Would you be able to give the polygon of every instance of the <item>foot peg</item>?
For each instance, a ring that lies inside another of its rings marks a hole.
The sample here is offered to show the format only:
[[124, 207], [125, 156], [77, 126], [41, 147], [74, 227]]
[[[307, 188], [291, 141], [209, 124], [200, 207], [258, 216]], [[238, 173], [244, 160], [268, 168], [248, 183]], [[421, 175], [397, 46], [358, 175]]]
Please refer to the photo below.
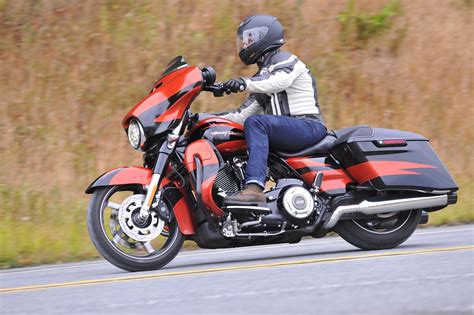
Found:
[[312, 187], [313, 188], [315, 193], [319, 193], [320, 189], [322, 185], [323, 177], [324, 174], [322, 172], [318, 172], [315, 177], [313, 182]]
[[255, 214], [267, 214], [272, 213], [270, 209], [266, 207], [266, 204], [252, 205], [247, 204], [244, 204], [240, 205], [229, 205], [224, 207], [223, 209], [227, 212], [229, 212], [235, 214], [241, 214], [247, 212], [251, 212]]

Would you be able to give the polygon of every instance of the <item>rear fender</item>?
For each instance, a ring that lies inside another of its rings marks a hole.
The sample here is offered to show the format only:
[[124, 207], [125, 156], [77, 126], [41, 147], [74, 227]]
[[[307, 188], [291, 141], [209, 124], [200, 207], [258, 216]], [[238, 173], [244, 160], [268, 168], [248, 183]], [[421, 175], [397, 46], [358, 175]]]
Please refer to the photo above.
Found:
[[[147, 185], [150, 183], [152, 175], [152, 170], [147, 168], [131, 166], [133, 167], [120, 167], [109, 171], [103, 174], [90, 184], [84, 193], [89, 194], [94, 192], [97, 188], [111, 186], [136, 184], [143, 185]], [[191, 212], [191, 208], [185, 198], [182, 192], [177, 188], [175, 183], [167, 178], [164, 178], [160, 185], [160, 189], [173, 187], [176, 189], [171, 189], [169, 193], [165, 194], [165, 197], [173, 211], [177, 220], [181, 232], [185, 235], [191, 235], [195, 233]]]

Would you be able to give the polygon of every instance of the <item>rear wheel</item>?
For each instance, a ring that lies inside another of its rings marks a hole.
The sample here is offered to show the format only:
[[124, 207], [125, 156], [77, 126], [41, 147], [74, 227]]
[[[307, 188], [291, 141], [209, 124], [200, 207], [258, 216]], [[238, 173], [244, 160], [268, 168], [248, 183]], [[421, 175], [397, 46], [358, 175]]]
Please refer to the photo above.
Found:
[[[103, 257], [115, 266], [128, 271], [142, 271], [159, 269], [171, 261], [178, 253], [181, 248], [185, 238], [181, 233], [174, 217], [168, 222], [164, 221], [153, 211], [147, 220], [139, 220], [138, 214], [145, 195], [142, 187], [138, 185], [118, 186], [99, 188], [95, 191], [89, 205], [87, 220], [88, 228], [91, 239], [96, 248]], [[169, 208], [165, 201], [159, 206]]]
[[368, 219], [348, 220], [343, 220], [338, 222], [334, 229], [342, 238], [351, 244], [361, 249], [370, 250], [386, 249], [393, 248], [403, 243], [412, 235], [420, 221], [422, 210], [413, 210], [394, 213], [380, 214], [373, 218]]

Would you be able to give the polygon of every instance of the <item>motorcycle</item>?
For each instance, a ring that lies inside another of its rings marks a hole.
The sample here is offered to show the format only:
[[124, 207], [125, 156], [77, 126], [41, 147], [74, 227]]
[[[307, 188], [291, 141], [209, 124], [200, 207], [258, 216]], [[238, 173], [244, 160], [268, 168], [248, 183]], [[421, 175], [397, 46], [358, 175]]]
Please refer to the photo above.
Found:
[[194, 99], [202, 92], [209, 92], [218, 97], [225, 95], [222, 83], [216, 82], [216, 72], [210, 67], [200, 68], [188, 65], [183, 57], [179, 56], [171, 61], [148, 95], [129, 111], [121, 123], [133, 148], [143, 152], [143, 166], [119, 167], [105, 173], [92, 182], [85, 192], [93, 195], [88, 208], [87, 225], [91, 239], [99, 253], [113, 265], [128, 271], [139, 271], [159, 269], [169, 263], [179, 252], [185, 240], [193, 241], [201, 248], [222, 248], [281, 243], [297, 243], [305, 236], [322, 237], [333, 230], [352, 245], [367, 250], [386, 249], [396, 247], [408, 239], [420, 223], [427, 223], [429, 212], [441, 210], [448, 205], [456, 203], [458, 186], [425, 137], [411, 132], [359, 126], [330, 131], [323, 140], [296, 153], [271, 149], [268, 160], [266, 204], [224, 205], [224, 197], [236, 194], [244, 188], [245, 170], [248, 158], [242, 125], [223, 118], [206, 114], [192, 114], [189, 109]]

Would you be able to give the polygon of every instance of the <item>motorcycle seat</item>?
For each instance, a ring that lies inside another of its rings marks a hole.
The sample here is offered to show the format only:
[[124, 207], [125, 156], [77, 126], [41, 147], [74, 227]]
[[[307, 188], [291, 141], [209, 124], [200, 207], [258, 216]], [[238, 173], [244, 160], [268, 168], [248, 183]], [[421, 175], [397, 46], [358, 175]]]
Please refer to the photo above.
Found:
[[337, 140], [334, 145], [335, 146], [346, 142], [352, 138], [364, 139], [369, 139], [373, 138], [374, 134], [374, 128], [371, 127], [367, 125], [358, 125], [356, 126], [355, 126], [344, 128], [337, 130], [334, 131], [334, 133], [337, 138]]
[[278, 150], [273, 149], [272, 151], [279, 156], [284, 158], [299, 157], [304, 156], [319, 155], [323, 155], [328, 154], [333, 147], [337, 139], [333, 131], [329, 131], [325, 138], [317, 143], [302, 150], [294, 152], [289, 152]]
[[318, 155], [325, 155], [329, 154], [331, 149], [336, 146], [347, 141], [350, 137], [373, 137], [374, 131], [372, 127], [365, 125], [359, 125], [351, 127], [344, 128], [337, 130], [332, 130], [328, 131], [326, 137], [319, 142], [300, 151], [295, 152], [291, 152], [274, 149], [271, 151], [273, 152], [281, 157], [286, 158], [307, 156]]

